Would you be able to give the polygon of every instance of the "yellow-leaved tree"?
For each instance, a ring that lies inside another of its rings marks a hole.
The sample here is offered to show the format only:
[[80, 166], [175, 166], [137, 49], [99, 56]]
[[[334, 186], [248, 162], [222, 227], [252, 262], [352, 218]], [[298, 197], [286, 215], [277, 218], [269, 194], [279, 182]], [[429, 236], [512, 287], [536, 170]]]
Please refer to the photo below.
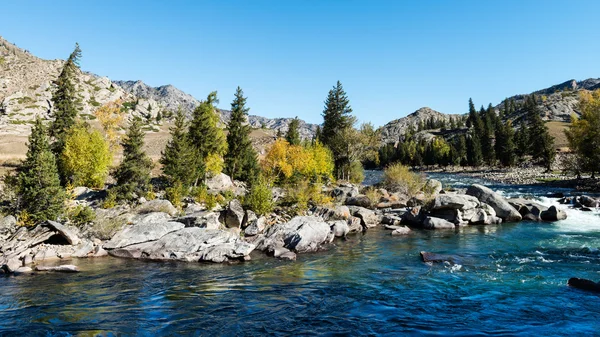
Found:
[[112, 161], [112, 156], [108, 143], [99, 131], [90, 129], [89, 125], [80, 123], [71, 129], [67, 137], [62, 155], [66, 176], [74, 186], [84, 186], [92, 188], [101, 188], [103, 187], [109, 172], [109, 167]]
[[285, 183], [307, 179], [314, 182], [332, 179], [334, 167], [333, 157], [330, 150], [317, 141], [313, 144], [304, 146], [300, 145], [291, 145], [284, 139], [278, 139], [269, 149], [262, 162], [262, 167], [267, 177], [280, 183]]
[[110, 102], [97, 109], [94, 113], [100, 123], [103, 130], [111, 151], [114, 154], [119, 145], [121, 134], [118, 132], [122, 129], [125, 118], [125, 112], [122, 108], [122, 100], [115, 100], [117, 101]]

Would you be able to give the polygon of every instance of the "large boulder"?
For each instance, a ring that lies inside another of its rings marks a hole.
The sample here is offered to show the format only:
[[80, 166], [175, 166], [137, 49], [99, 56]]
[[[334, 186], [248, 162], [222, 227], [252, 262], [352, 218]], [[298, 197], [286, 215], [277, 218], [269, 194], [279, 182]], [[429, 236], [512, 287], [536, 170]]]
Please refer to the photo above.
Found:
[[439, 194], [442, 190], [442, 184], [440, 181], [433, 179], [428, 179], [423, 188], [423, 190], [427, 193], [431, 195], [435, 195]]
[[324, 244], [330, 243], [333, 239], [329, 225], [320, 218], [312, 216], [298, 216], [285, 223], [276, 224], [270, 227], [262, 239], [258, 244], [258, 249], [263, 250], [272, 249], [276, 247], [284, 247], [292, 251], [299, 253], [311, 252], [316, 251], [321, 248]]
[[357, 206], [350, 206], [349, 209], [351, 214], [357, 218], [361, 219], [361, 223], [364, 228], [371, 228], [376, 226], [380, 223], [380, 219], [375, 212], [366, 208]]
[[57, 222], [48, 220], [44, 223], [41, 225], [49, 228], [55, 231], [66, 240], [71, 245], [78, 245], [80, 241], [80, 240], [76, 234], [72, 230], [61, 224]]
[[411, 226], [422, 226], [424, 219], [425, 221], [425, 216], [420, 206], [419, 206], [411, 208], [408, 212], [405, 212], [402, 216], [402, 222], [407, 224]]
[[103, 245], [103, 249], [116, 249], [138, 244], [159, 240], [162, 237], [167, 234], [181, 229], [185, 227], [185, 225], [179, 222], [171, 221], [170, 222], [150, 223], [143, 223], [127, 226], [120, 231], [116, 233], [114, 237]]
[[583, 195], [579, 197], [578, 196], [577, 200], [580, 204], [586, 207], [595, 208], [599, 206], [600, 202], [596, 199], [592, 197], [585, 195]]
[[197, 227], [211, 229], [218, 229], [221, 227], [221, 223], [219, 220], [220, 214], [216, 212], [199, 212], [190, 214], [174, 219], [174, 221], [181, 222], [187, 227]]
[[329, 222], [329, 223], [331, 227], [331, 231], [334, 235], [336, 237], [346, 237], [350, 230], [348, 224], [348, 222], [343, 220], [336, 220]]
[[220, 230], [215, 230], [192, 227], [172, 232], [162, 237], [157, 241], [141, 249], [141, 258], [155, 260], [176, 260], [192, 262], [207, 261], [220, 263], [229, 260], [247, 259], [249, 254], [255, 249], [254, 245], [243, 241], [240, 237], [228, 231]]
[[426, 217], [423, 223], [423, 228], [428, 229], [452, 229], [456, 228], [454, 224], [446, 220], [440, 218], [430, 217]]
[[0, 235], [5, 235], [14, 232], [16, 228], [17, 223], [17, 219], [13, 216], [9, 215], [4, 217], [0, 218]]
[[172, 216], [176, 215], [178, 212], [176, 208], [167, 200], [155, 199], [143, 203], [135, 209], [140, 214], [150, 213], [157, 212], [161, 212], [166, 213]]
[[260, 217], [256, 219], [248, 223], [248, 224], [244, 231], [245, 236], [254, 236], [260, 234], [265, 230], [266, 226], [266, 218], [264, 217]]
[[600, 282], [595, 282], [590, 280], [578, 278], [570, 278], [567, 284], [572, 287], [583, 290], [596, 292], [600, 292]]
[[331, 195], [334, 199], [335, 201], [339, 202], [343, 202], [348, 198], [354, 197], [358, 195], [359, 195], [359, 191], [358, 187], [350, 184], [343, 184], [331, 190]]
[[447, 194], [439, 194], [434, 200], [433, 204], [430, 209], [433, 211], [437, 211], [450, 209], [452, 210], [456, 209], [460, 210], [464, 210], [476, 208], [480, 206], [480, 201], [476, 197], [469, 195]]
[[223, 192], [229, 190], [234, 190], [235, 186], [231, 178], [227, 175], [223, 173], [214, 176], [206, 181], [207, 191], [214, 193], [218, 193]]
[[522, 220], [521, 214], [513, 207], [501, 196], [487, 187], [477, 184], [475, 184], [470, 186], [467, 190], [467, 194], [475, 197], [481, 202], [483, 202], [491, 206], [495, 211], [498, 217], [502, 218], [503, 221], [513, 222], [517, 222]]
[[565, 211], [559, 209], [555, 206], [551, 206], [545, 211], [541, 212], [540, 218], [544, 221], [548, 221], [552, 222], [567, 219], [567, 215]]
[[541, 213], [549, 208], [536, 202], [535, 201], [521, 198], [514, 198], [506, 200], [523, 216], [523, 220], [536, 221], [541, 221]]
[[369, 208], [373, 205], [370, 199], [365, 195], [356, 195], [358, 196], [350, 197], [346, 198], [345, 203], [345, 205], [352, 206], [356, 206], [360, 207]]
[[229, 202], [226, 212], [225, 210], [224, 222], [227, 227], [232, 228], [240, 228], [244, 222], [245, 213], [240, 201], [236, 199], [234, 199]]
[[341, 206], [337, 206], [329, 207], [315, 207], [313, 210], [313, 215], [322, 217], [325, 221], [336, 220], [347, 220], [352, 216], [348, 207], [349, 206]]

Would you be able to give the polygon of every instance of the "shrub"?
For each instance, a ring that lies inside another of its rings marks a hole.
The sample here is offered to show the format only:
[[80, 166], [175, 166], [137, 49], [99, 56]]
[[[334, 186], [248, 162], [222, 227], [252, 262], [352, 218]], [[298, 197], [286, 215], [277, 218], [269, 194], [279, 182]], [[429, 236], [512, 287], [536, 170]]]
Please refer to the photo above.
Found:
[[408, 167], [398, 163], [394, 163], [385, 168], [384, 173], [384, 185], [390, 192], [399, 192], [409, 196], [413, 196], [421, 189], [424, 184], [424, 180], [421, 175], [411, 172]]
[[67, 137], [62, 155], [65, 176], [71, 178], [73, 185], [78, 186], [84, 186], [94, 188], [99, 188], [103, 187], [109, 171], [109, 166], [113, 160], [110, 152], [108, 143], [98, 131], [90, 131], [88, 126], [80, 125], [71, 130]]
[[109, 209], [115, 207], [117, 203], [117, 195], [115, 191], [111, 189], [111, 190], [108, 191], [107, 196], [104, 200], [101, 206], [101, 207], [105, 209]]
[[69, 218], [74, 225], [81, 226], [93, 222], [95, 219], [96, 215], [92, 208], [82, 205], [78, 205], [70, 211]]
[[170, 201], [173, 206], [177, 208], [181, 208], [182, 204], [182, 200], [184, 195], [184, 188], [182, 184], [180, 182], [176, 182], [173, 186], [165, 189], [165, 196], [168, 201]]
[[294, 182], [307, 179], [314, 181], [323, 179], [327, 180], [332, 178], [334, 164], [333, 163], [331, 152], [319, 143], [305, 147], [300, 145], [290, 145], [285, 139], [279, 139], [271, 146], [261, 164], [264, 171], [268, 178], [284, 183]]
[[368, 186], [363, 192], [363, 193], [370, 201], [372, 205], [375, 205], [379, 203], [381, 196], [377, 189], [371, 186]]
[[263, 215], [269, 213], [273, 208], [273, 198], [271, 189], [269, 185], [264, 178], [260, 177], [252, 186], [249, 192], [244, 199], [244, 206], [255, 212], [255, 213], [259, 215]]
[[295, 206], [300, 211], [308, 210], [309, 204], [318, 205], [329, 205], [332, 201], [331, 197], [324, 195], [321, 190], [321, 183], [311, 183], [304, 180], [296, 184], [291, 184], [286, 187], [286, 195], [284, 202], [290, 206]]
[[31, 227], [35, 225], [35, 220], [25, 209], [18, 214], [18, 218], [17, 225], [20, 226], [27, 227]]

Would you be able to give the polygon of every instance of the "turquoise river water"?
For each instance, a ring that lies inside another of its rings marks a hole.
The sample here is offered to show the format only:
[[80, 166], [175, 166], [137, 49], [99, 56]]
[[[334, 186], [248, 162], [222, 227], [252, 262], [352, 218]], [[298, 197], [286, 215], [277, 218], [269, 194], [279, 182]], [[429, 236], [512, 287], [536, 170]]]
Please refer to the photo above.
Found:
[[[571, 276], [600, 280], [600, 218], [598, 214], [568, 210], [569, 219], [554, 224], [525, 222], [495, 226], [466, 227], [453, 231], [416, 231], [405, 237], [392, 237], [389, 231], [374, 229], [364, 234], [337, 241], [326, 251], [298, 256], [296, 262], [282, 261], [255, 254], [252, 261], [232, 265], [148, 262], [108, 258], [71, 260], [83, 270], [77, 274], [42, 274], [0, 277], [0, 335], [104, 335], [226, 335], [282, 336], [295, 335], [559, 335], [600, 335], [600, 295], [570, 288], [565, 285]], [[420, 258], [419, 251], [459, 255], [459, 264], [426, 264]], [[548, 191], [542, 188], [490, 185], [505, 195], [545, 195]], [[476, 180], [434, 173], [435, 177], [458, 188]], [[544, 204], [554, 203], [554, 199], [540, 198]]]

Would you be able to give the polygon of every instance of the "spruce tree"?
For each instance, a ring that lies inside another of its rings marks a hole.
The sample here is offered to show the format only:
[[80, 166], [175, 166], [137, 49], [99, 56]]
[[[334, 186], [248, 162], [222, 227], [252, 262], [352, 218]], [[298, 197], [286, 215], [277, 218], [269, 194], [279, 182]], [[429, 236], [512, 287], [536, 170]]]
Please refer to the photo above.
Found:
[[242, 90], [239, 86], [236, 90], [234, 99], [231, 105], [231, 117], [227, 127], [227, 143], [228, 149], [225, 158], [225, 171], [231, 178], [249, 182], [251, 183], [256, 176], [258, 167], [256, 154], [252, 146], [250, 138], [251, 129], [249, 125], [245, 125], [247, 116], [249, 109], [245, 107], [246, 101]]
[[496, 140], [495, 149], [499, 160], [502, 165], [508, 167], [513, 166], [516, 158], [514, 138], [514, 132], [511, 121], [509, 119], [505, 124], [501, 124], [497, 126], [496, 133]]
[[193, 117], [189, 127], [189, 139], [197, 154], [196, 166], [190, 169], [194, 170], [197, 177], [195, 182], [202, 180], [206, 177], [205, 167], [210, 156], [223, 156], [226, 150], [225, 136], [223, 130], [218, 126], [219, 118], [215, 104], [218, 104], [217, 92], [211, 92], [207, 97], [193, 112]]
[[535, 96], [531, 95], [528, 101], [527, 108], [527, 117], [529, 121], [529, 126], [530, 154], [536, 158], [540, 159], [541, 164], [550, 172], [551, 167], [555, 157], [554, 142], [554, 138], [549, 134], [549, 130], [540, 116], [540, 112], [538, 108]]
[[58, 162], [59, 172], [62, 172], [60, 159], [68, 132], [75, 123], [78, 112], [79, 101], [74, 81], [75, 81], [81, 55], [81, 51], [77, 43], [75, 48], [65, 63], [58, 77], [53, 83], [56, 87], [52, 97], [52, 106], [54, 120], [51, 125], [50, 130], [50, 136], [53, 140], [52, 150]]
[[142, 123], [141, 119], [136, 117], [132, 122], [124, 139], [121, 144], [123, 147], [123, 159], [120, 165], [118, 166], [113, 175], [117, 182], [116, 190], [118, 198], [124, 200], [132, 200], [136, 197], [144, 196], [148, 191], [150, 187], [150, 176], [153, 165], [152, 161], [143, 150], [144, 140], [144, 133], [142, 130]]
[[481, 135], [481, 144], [483, 157], [485, 161], [488, 165], [493, 165], [496, 160], [496, 155], [494, 147], [494, 127], [493, 116], [488, 112], [486, 112], [484, 121], [483, 126], [483, 131]]
[[296, 117], [289, 123], [287, 132], [285, 137], [289, 144], [294, 145], [300, 145], [301, 139], [300, 140], [299, 127], [299, 119]]
[[356, 120], [351, 114], [352, 110], [347, 96], [340, 81], [335, 85], [329, 92], [325, 102], [325, 107], [322, 115], [324, 119], [323, 126], [321, 132], [322, 141], [325, 146], [329, 147], [333, 154], [335, 163], [336, 171], [339, 175], [341, 169], [350, 164], [344, 156], [341, 150], [345, 142], [343, 138], [343, 134], [349, 134], [348, 129], [353, 127]]
[[181, 108], [179, 108], [175, 117], [174, 124], [170, 129], [171, 138], [167, 144], [163, 152], [160, 161], [162, 165], [162, 172], [172, 186], [178, 183], [185, 187], [191, 186], [197, 177], [198, 167], [203, 165], [203, 161], [198, 162], [196, 154], [188, 139], [186, 118]]
[[54, 154], [51, 152], [46, 129], [38, 116], [29, 138], [28, 151], [25, 160], [17, 170], [18, 193], [21, 207], [26, 212], [30, 219], [36, 222], [50, 219], [55, 220], [62, 212], [66, 195], [64, 190], [61, 186], [55, 158]]
[[467, 163], [467, 152], [466, 137], [463, 135], [461, 135], [457, 137], [456, 136], [453, 147], [455, 151], [454, 150], [453, 157], [453, 161], [454, 165], [466, 165]]
[[476, 167], [481, 165], [483, 160], [481, 148], [481, 142], [479, 136], [476, 134], [472, 134], [467, 140], [467, 161], [470, 166], [476, 166]]

